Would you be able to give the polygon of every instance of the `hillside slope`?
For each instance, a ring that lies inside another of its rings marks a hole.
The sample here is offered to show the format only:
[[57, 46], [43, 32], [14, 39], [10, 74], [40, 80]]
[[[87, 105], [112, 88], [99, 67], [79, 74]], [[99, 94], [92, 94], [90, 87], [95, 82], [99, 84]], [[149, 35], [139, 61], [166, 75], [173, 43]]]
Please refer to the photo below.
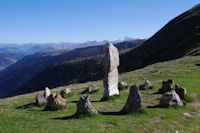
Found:
[[[148, 40], [142, 44], [128, 51], [124, 52], [120, 54], [120, 61], [119, 72], [126, 72], [147, 66], [147, 65], [159, 62], [164, 61], [175, 59], [182, 57], [186, 55], [199, 55], [200, 51], [200, 4], [199, 4], [188, 11], [182, 14], [171, 21], [160, 30]], [[31, 92], [43, 89], [46, 85], [52, 88], [56, 87], [60, 85], [67, 85], [73, 83], [79, 83], [89, 81], [97, 80], [103, 78], [102, 61], [102, 57], [96, 57], [94, 58], [90, 58], [72, 61], [60, 64], [55, 65], [47, 68], [40, 73], [30, 82], [17, 91], [13, 93], [14, 95]]]
[[[6, 133], [10, 132], [21, 133], [25, 133], [29, 132], [34, 133], [54, 133], [55, 131], [59, 133], [66, 132], [76, 132], [89, 133], [98, 132], [121, 133], [127, 132], [140, 133], [148, 132], [149, 133], [174, 133], [177, 131], [187, 133], [199, 133], [200, 129], [198, 112], [200, 109], [200, 56], [191, 56], [175, 60], [154, 64], [138, 70], [125, 73], [119, 75], [119, 81], [127, 81], [129, 85], [137, 84], [140, 85], [146, 80], [150, 80], [155, 89], [141, 91], [142, 101], [142, 112], [137, 114], [129, 115], [117, 115], [107, 112], [117, 112], [121, 110], [125, 104], [129, 93], [129, 90], [120, 91], [120, 99], [101, 102], [97, 101], [101, 99], [104, 90], [102, 80], [80, 84], [74, 84], [67, 86], [59, 87], [50, 91], [53, 93], [58, 93], [65, 88], [70, 88], [74, 94], [72, 97], [66, 98], [68, 110], [59, 111], [43, 111], [43, 107], [39, 107], [35, 106], [35, 99], [36, 93], [33, 93], [4, 99], [0, 99], [0, 131]], [[196, 100], [191, 103], [187, 103], [186, 106], [179, 108], [148, 108], [148, 106], [153, 106], [158, 104], [157, 98], [162, 95], [154, 94], [161, 86], [162, 79], [166, 79], [170, 78], [174, 79], [174, 82], [187, 89], [187, 94], [191, 96]], [[100, 88], [99, 92], [90, 95], [93, 107], [101, 113], [96, 116], [83, 118], [74, 118], [73, 116], [76, 111], [76, 103], [82, 94], [80, 94], [89, 84], [94, 84]], [[186, 112], [192, 115], [192, 117], [184, 116]]]
[[5, 47], [7, 48], [0, 48], [0, 70], [2, 70], [18, 61], [19, 60], [26, 56], [26, 54], [24, 52], [17, 48], [9, 47]]
[[[98, 46], [92, 46], [83, 48], [79, 48], [71, 51], [67, 50], [61, 50], [49, 51], [41, 52], [31, 55], [27, 56], [21, 60], [7, 68], [1, 72], [0, 73], [0, 97], [6, 96], [7, 95], [13, 91], [19, 88], [27, 82], [31, 80], [36, 75], [41, 71], [48, 66], [66, 61], [73, 60], [78, 58], [89, 57], [99, 55], [104, 53], [104, 48], [103, 44]], [[144, 42], [146, 40], [142, 39], [136, 39], [138, 40], [134, 40], [126, 42], [115, 44], [118, 48], [119, 50], [126, 49], [136, 46]]]

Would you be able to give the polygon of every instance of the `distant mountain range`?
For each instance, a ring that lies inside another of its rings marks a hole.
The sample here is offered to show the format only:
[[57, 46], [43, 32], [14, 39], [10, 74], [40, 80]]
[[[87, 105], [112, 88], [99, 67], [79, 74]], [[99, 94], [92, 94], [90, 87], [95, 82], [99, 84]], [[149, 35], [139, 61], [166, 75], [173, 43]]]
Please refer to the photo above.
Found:
[[[171, 60], [183, 57], [184, 56], [200, 56], [200, 3], [198, 5], [180, 15], [171, 21], [167, 24], [149, 39], [143, 43], [132, 48], [124, 51], [120, 51], [120, 61], [119, 72], [126, 72], [134, 70], [159, 62]], [[44, 89], [45, 86], [52, 88], [65, 85], [90, 81], [97, 80], [103, 78], [103, 68], [102, 64], [103, 60], [103, 55], [93, 57], [78, 59], [74, 60], [49, 66], [36, 75], [33, 79], [25, 84], [19, 89], [18, 89], [11, 94], [15, 95], [22, 94], [32, 92]], [[3, 85], [1, 82], [0, 84], [0, 88], [4, 88], [1, 85]], [[127, 42], [127, 46], [130, 42]], [[3, 79], [0, 77], [0, 81]], [[9, 84], [9, 81], [6, 83]], [[196, 63], [199, 64], [199, 62]]]
[[[47, 67], [51, 65], [54, 65], [60, 63], [66, 62], [71, 60], [80, 59], [85, 57], [89, 57], [104, 54], [105, 50], [103, 45], [99, 45], [97, 46], [91, 46], [80, 48], [79, 48], [72, 50], [65, 49], [57, 50], [45, 51], [36, 53], [25, 57], [14, 64], [8, 67], [0, 72], [0, 97], [5, 96], [10, 93], [18, 89], [35, 77], [37, 74]], [[137, 46], [145, 41], [145, 39], [138, 39], [134, 40], [130, 40], [128, 41], [115, 44], [115, 45], [119, 50], [128, 49]], [[92, 44], [94, 43], [89, 43]]]
[[[76, 48], [79, 48], [91, 46], [102, 45], [109, 41], [106, 40], [102, 40], [104, 41], [90, 41], [79, 43], [70, 43], [66, 42], [54, 43], [36, 43], [18, 44], [0, 44], [0, 70], [2, 70], [26, 56], [37, 52], [53, 50], [69, 49], [72, 50]], [[124, 41], [133, 40], [133, 38], [128, 37], [124, 37], [117, 40], [111, 41], [109, 42], [115, 43], [119, 43]]]

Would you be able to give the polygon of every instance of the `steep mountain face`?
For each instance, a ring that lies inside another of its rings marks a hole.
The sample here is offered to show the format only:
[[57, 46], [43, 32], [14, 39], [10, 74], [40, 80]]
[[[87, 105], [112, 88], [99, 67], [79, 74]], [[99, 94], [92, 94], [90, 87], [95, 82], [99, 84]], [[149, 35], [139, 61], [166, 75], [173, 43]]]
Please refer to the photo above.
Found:
[[[120, 61], [119, 72], [125, 72], [130, 71], [147, 66], [147, 65], [159, 62], [175, 59], [188, 55], [200, 55], [200, 4], [191, 9], [172, 20], [148, 40], [142, 44], [129, 50], [122, 51], [120, 55]], [[64, 63], [51, 66], [45, 69], [41, 72], [30, 82], [25, 85], [20, 89], [14, 92], [13, 95], [31, 92], [43, 89], [46, 85], [52, 88], [59, 86], [66, 85], [73, 83], [77, 83], [95, 80], [97, 80], [103, 77], [103, 73], [102, 66], [103, 56], [94, 57], [90, 58], [76, 60]]]
[[[104, 52], [104, 48], [103, 44], [98, 46], [94, 46], [82, 48], [79, 48], [71, 51], [67, 50], [62, 50], [50, 51], [40, 52], [26, 57], [14, 64], [4, 70], [0, 72], [0, 97], [6, 96], [7, 94], [12, 92], [13, 91], [18, 89], [33, 78], [41, 71], [47, 67], [51, 65], [63, 62], [81, 58], [94, 56], [103, 54]], [[138, 45], [144, 42], [146, 40], [142, 39], [136, 39], [138, 40], [134, 40], [117, 44], [116, 45], [120, 51], [122, 49], [127, 49]]]

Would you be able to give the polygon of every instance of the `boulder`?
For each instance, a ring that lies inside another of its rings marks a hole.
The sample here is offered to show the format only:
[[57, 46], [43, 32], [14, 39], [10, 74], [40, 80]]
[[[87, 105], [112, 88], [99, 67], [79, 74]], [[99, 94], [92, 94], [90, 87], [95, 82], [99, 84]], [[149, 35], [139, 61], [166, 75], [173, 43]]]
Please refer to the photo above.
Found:
[[47, 101], [44, 96], [40, 93], [37, 93], [36, 98], [36, 104], [40, 106], [43, 105], [44, 105], [48, 102]]
[[48, 98], [47, 104], [45, 108], [45, 110], [58, 110], [66, 108], [66, 100], [62, 98], [60, 94], [53, 93], [55, 94], [50, 94], [50, 96]]
[[142, 84], [139, 88], [139, 90], [142, 90], [153, 89], [153, 88], [150, 81], [148, 80], [146, 80], [144, 84]]
[[96, 85], [92, 84], [93, 85], [89, 85], [87, 89], [82, 92], [82, 94], [89, 93], [91, 94], [98, 91], [99, 89]]
[[128, 89], [128, 86], [127, 82], [122, 81], [118, 83], [118, 87], [119, 91], [120, 91], [124, 89]]
[[46, 98], [48, 98], [49, 97], [51, 93], [49, 88], [47, 87], [45, 87], [44, 96]]
[[61, 90], [60, 95], [64, 98], [68, 97], [71, 92], [70, 88], [66, 88], [66, 89]]
[[80, 114], [91, 115], [98, 114], [98, 111], [94, 109], [92, 105], [91, 106], [90, 97], [88, 95], [84, 94], [84, 95], [80, 97], [80, 99], [77, 104], [77, 110], [76, 114]]
[[161, 94], [171, 91], [173, 87], [173, 80], [171, 79], [167, 79], [169, 80], [163, 80], [162, 84], [162, 88], [159, 89], [158, 92], [159, 93]]
[[160, 103], [159, 106], [162, 107], [167, 107], [175, 105], [182, 106], [183, 106], [183, 104], [180, 98], [177, 93], [173, 90], [172, 90], [169, 92], [164, 93], [162, 97], [157, 99], [161, 102]]
[[140, 94], [139, 89], [137, 85], [132, 85], [134, 86], [131, 86], [128, 98], [126, 103], [124, 107], [121, 112], [121, 113], [126, 114], [130, 114], [135, 113], [139, 111], [142, 105], [141, 95]]
[[118, 84], [118, 71], [117, 67], [119, 66], [119, 53], [117, 48], [111, 43], [107, 43], [105, 46], [106, 52], [103, 64], [104, 66], [104, 77], [103, 82], [105, 90], [104, 91], [102, 99], [105, 99], [109, 97], [109, 96], [118, 95], [119, 95]]
[[186, 88], [183, 88], [177, 84], [175, 86], [175, 91], [179, 96], [181, 99], [184, 99], [184, 97], [186, 93]]

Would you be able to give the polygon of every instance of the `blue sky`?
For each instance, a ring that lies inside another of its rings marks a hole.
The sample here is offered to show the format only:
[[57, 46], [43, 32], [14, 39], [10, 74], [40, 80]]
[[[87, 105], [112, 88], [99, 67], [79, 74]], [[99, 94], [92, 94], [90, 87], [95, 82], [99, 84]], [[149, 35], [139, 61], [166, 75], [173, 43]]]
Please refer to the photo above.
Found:
[[199, 3], [199, 0], [0, 0], [0, 43], [32, 43], [59, 42], [79, 42], [93, 40], [113, 40], [127, 36], [137, 38], [149, 38], [169, 21], [175, 17]]

